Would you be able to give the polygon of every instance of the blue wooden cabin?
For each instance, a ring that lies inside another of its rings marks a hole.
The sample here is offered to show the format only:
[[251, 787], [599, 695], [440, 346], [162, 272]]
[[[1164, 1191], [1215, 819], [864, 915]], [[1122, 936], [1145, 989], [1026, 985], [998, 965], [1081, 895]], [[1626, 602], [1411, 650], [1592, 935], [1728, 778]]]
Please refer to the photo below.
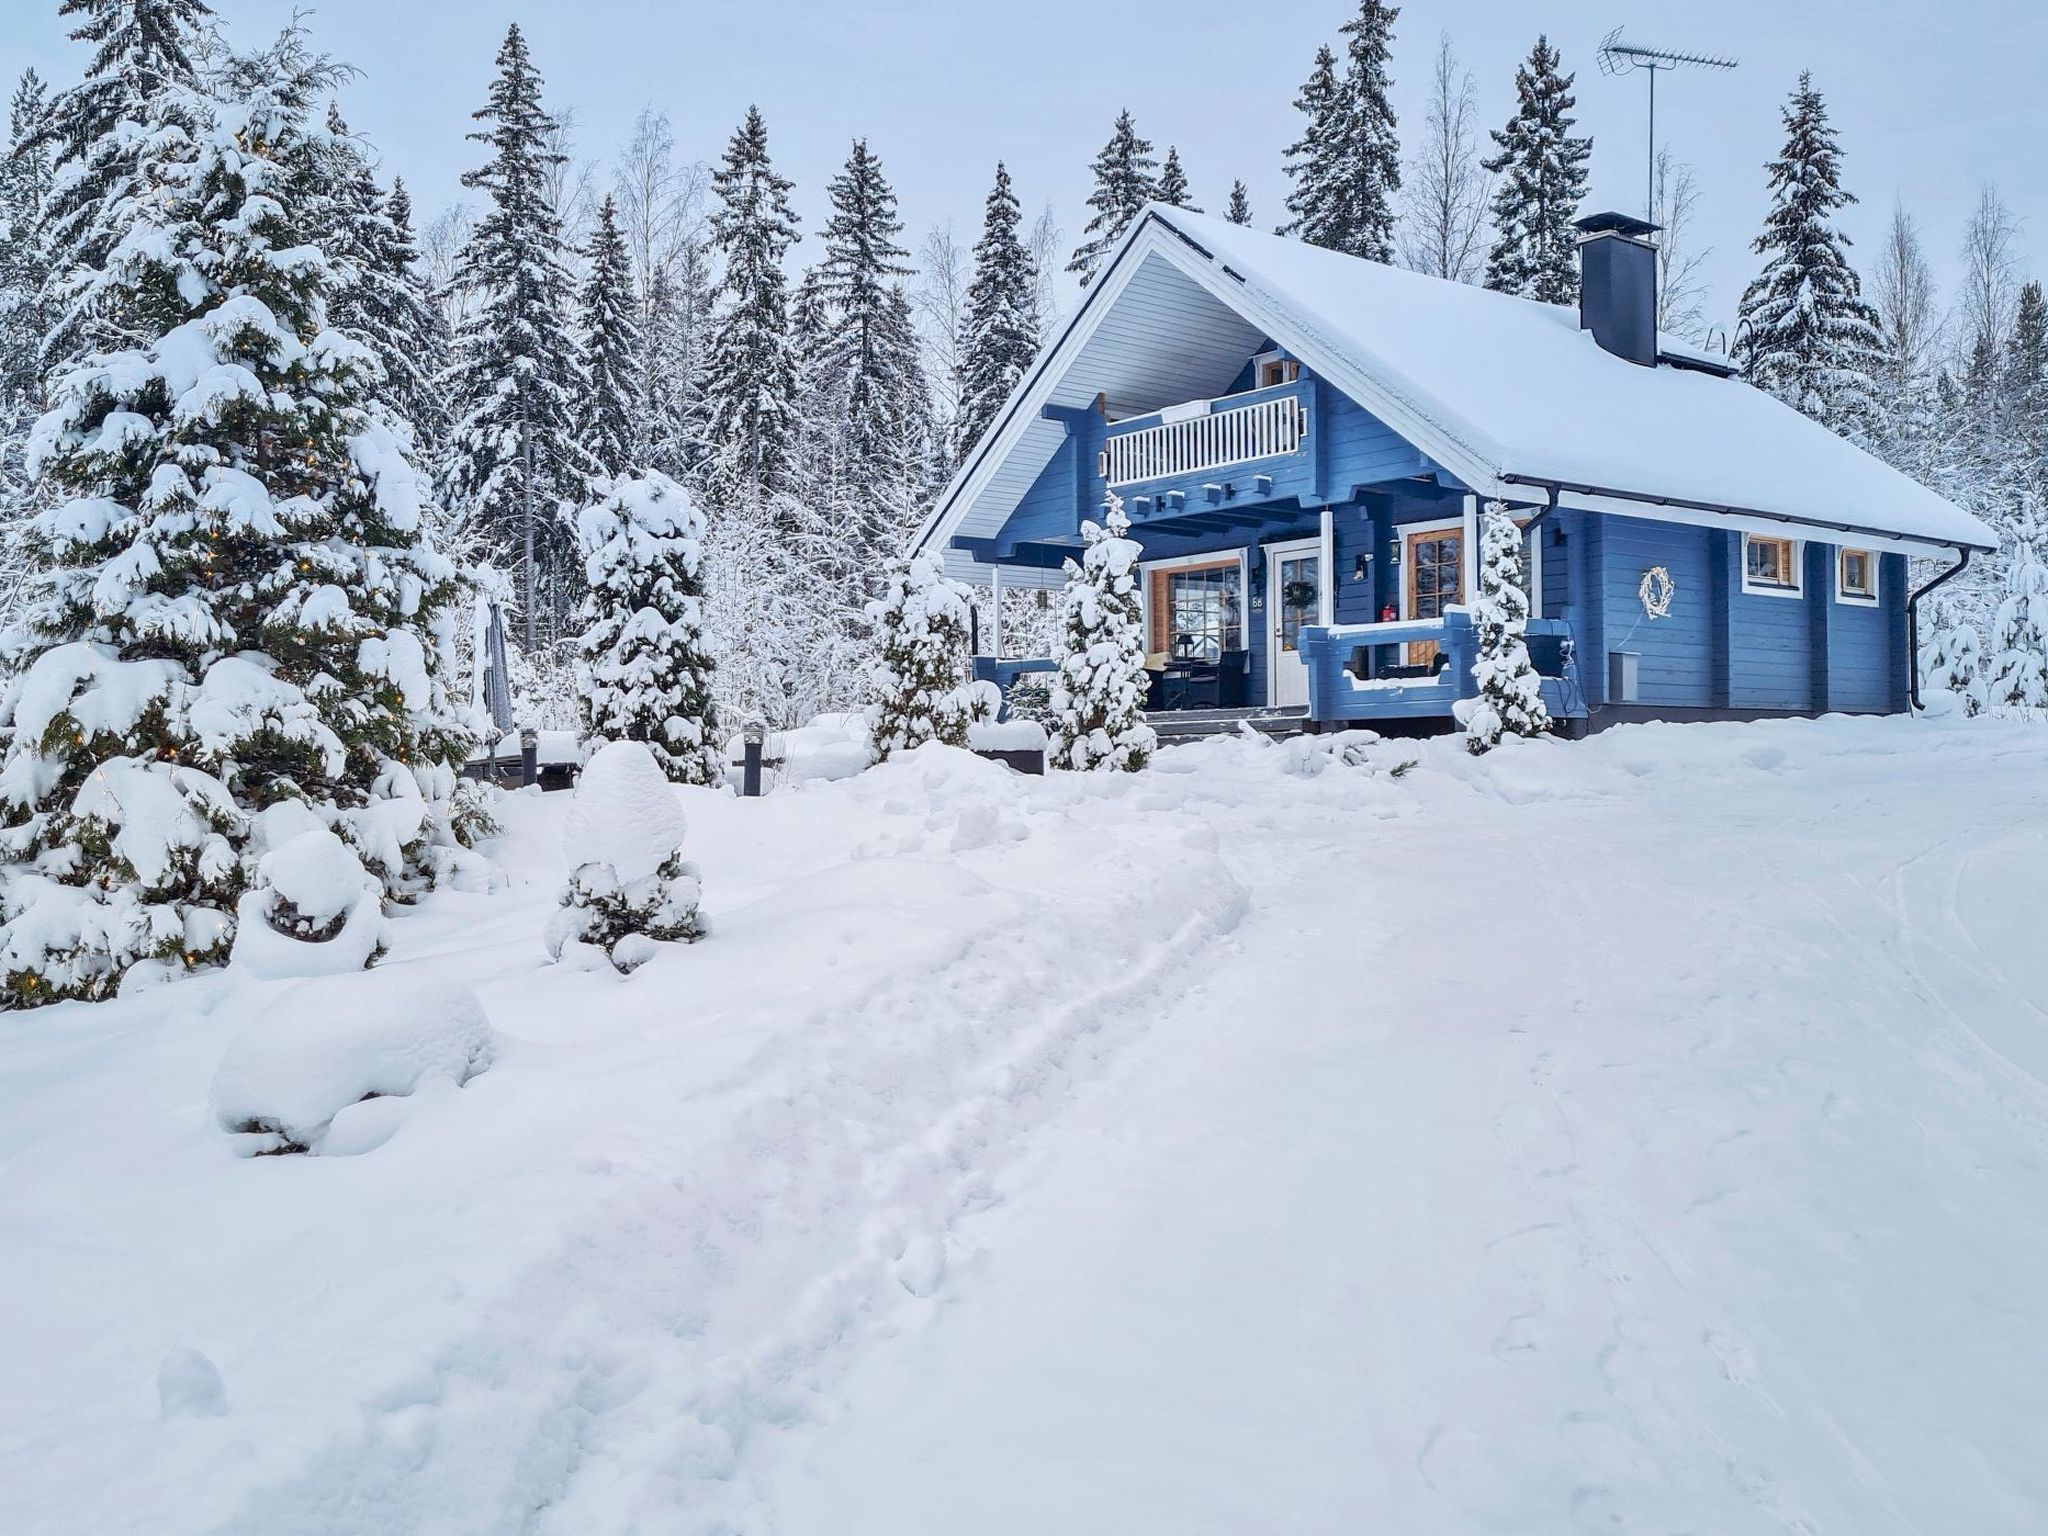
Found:
[[996, 589], [995, 620], [981, 626], [978, 672], [1003, 682], [1050, 662], [1006, 655], [999, 615], [1003, 589], [1057, 586], [1085, 522], [1119, 497], [1139, 542], [1154, 722], [1169, 727], [1177, 711], [1323, 726], [1449, 729], [1454, 701], [1470, 694], [1477, 521], [1484, 503], [1505, 502], [1526, 530], [1531, 649], [1553, 716], [1572, 733], [1625, 721], [1905, 710], [1913, 696], [1911, 626], [1918, 595], [1997, 541], [1984, 524], [1734, 376], [1724, 361], [1657, 334], [1654, 227], [1613, 214], [1582, 221], [1583, 299], [1577, 312], [1443, 281], [1154, 204], [1134, 223], [1072, 319], [968, 456], [918, 536], [961, 577]]

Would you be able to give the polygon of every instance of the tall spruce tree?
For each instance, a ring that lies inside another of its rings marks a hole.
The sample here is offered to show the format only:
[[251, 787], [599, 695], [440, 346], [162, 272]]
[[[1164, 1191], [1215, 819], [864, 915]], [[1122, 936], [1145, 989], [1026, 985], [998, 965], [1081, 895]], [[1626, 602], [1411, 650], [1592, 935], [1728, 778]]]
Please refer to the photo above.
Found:
[[383, 375], [383, 396], [395, 415], [411, 425], [422, 465], [436, 464], [450, 425], [442, 382], [449, 356], [445, 322], [417, 269], [417, 250], [410, 225], [410, 203], [400, 183], [388, 195], [379, 188], [361, 142], [351, 134], [337, 106], [330, 105], [327, 121], [326, 190], [318, 205], [318, 242], [335, 268], [336, 284], [328, 306], [331, 325], [362, 340], [376, 358]]
[[33, 69], [24, 72], [11, 99], [6, 147], [0, 151], [0, 610], [9, 602], [4, 594], [19, 591], [20, 542], [9, 525], [28, 512], [32, 494], [24, 460], [29, 428], [42, 403], [42, 346], [48, 318], [42, 295], [49, 267], [44, 220], [54, 155], [39, 135], [48, 107], [46, 86]]
[[1560, 73], [1561, 57], [1540, 35], [1526, 63], [1517, 70], [1517, 110], [1504, 129], [1491, 131], [1498, 155], [1481, 163], [1486, 171], [1500, 177], [1491, 206], [1497, 234], [1487, 264], [1485, 286], [1554, 304], [1576, 303], [1579, 281], [1574, 224], [1585, 190], [1592, 139], [1573, 136], [1575, 99], [1570, 92], [1576, 76]]
[[1247, 227], [1252, 221], [1248, 190], [1242, 180], [1233, 180], [1225, 216], [1231, 223]]
[[816, 271], [816, 297], [831, 317], [819, 352], [841, 412], [839, 459], [863, 571], [873, 580], [909, 529], [928, 471], [931, 415], [914, 319], [900, 279], [910, 274], [907, 250], [896, 243], [902, 229], [895, 196], [865, 140], [856, 140], [843, 171], [828, 186], [833, 212], [823, 231], [824, 253]]
[[1199, 213], [1201, 209], [1193, 203], [1191, 188], [1175, 147], [1169, 146], [1160, 174], [1155, 196], [1162, 203]]
[[2039, 279], [2023, 283], [2016, 306], [2012, 335], [2008, 341], [2004, 383], [2006, 420], [2014, 458], [2030, 472], [2036, 484], [2048, 484], [2048, 298]]
[[116, 132], [120, 125], [142, 123], [158, 93], [197, 87], [195, 60], [212, 13], [205, 0], [63, 0], [58, 13], [77, 20], [69, 38], [94, 47], [84, 78], [52, 99], [36, 142], [51, 152], [54, 172], [44, 213], [49, 326], [42, 349], [46, 369], [70, 360], [89, 344], [113, 343], [129, 333], [129, 318], [117, 308], [127, 290], [105, 278], [113, 222], [108, 208], [141, 191], [137, 170], [143, 149], [132, 133]]
[[712, 180], [720, 205], [711, 215], [712, 240], [724, 268], [711, 339], [705, 389], [705, 410], [710, 451], [709, 478], [717, 508], [761, 502], [790, 488], [798, 437], [795, 357], [791, 344], [784, 256], [797, 238], [797, 218], [787, 202], [793, 183], [774, 170], [759, 108], [750, 107]]
[[571, 281], [548, 180], [563, 158], [552, 146], [555, 123], [542, 105], [542, 82], [516, 23], [501, 44], [488, 104], [472, 116], [486, 127], [467, 136], [491, 147], [490, 161], [463, 177], [464, 186], [484, 192], [489, 201], [461, 256], [459, 280], [474, 296], [473, 310], [457, 336], [451, 381], [460, 412], [450, 452], [447, 479], [458, 517], [516, 577], [528, 651], [561, 634], [582, 583], [573, 538], [561, 509], [582, 502], [597, 468], [576, 442], [574, 414], [581, 378], [569, 325]]
[[1749, 381], [1838, 431], [1864, 437], [1875, 433], [1878, 415], [1876, 377], [1882, 367], [1883, 340], [1876, 311], [1863, 297], [1860, 278], [1848, 259], [1849, 238], [1833, 223], [1836, 212], [1856, 200], [1841, 186], [1839, 150], [1822, 97], [1804, 72], [1782, 114], [1787, 137], [1782, 153], [1768, 165], [1773, 205], [1753, 250], [1767, 258], [1762, 271], [1749, 285], [1740, 302], [1737, 356]]
[[21, 677], [6, 697], [0, 785], [0, 1001], [11, 1007], [98, 996], [226, 957], [264, 853], [309, 834], [347, 863], [366, 867], [389, 895], [408, 893], [456, 830], [455, 763], [468, 749], [442, 682], [456, 572], [423, 541], [420, 497], [403, 439], [374, 404], [379, 367], [366, 347], [327, 326], [328, 263], [308, 258], [327, 148], [310, 120], [312, 97], [335, 79], [293, 28], [271, 50], [223, 69], [216, 98], [168, 85], [109, 130], [138, 144], [136, 194], [103, 199], [95, 236], [112, 256], [104, 291], [138, 333], [132, 346], [82, 357], [57, 378], [30, 455], [53, 504], [31, 526], [40, 566], [29, 608], [4, 645]]
[[582, 332], [582, 375], [576, 417], [576, 434], [582, 446], [608, 480], [642, 464], [641, 435], [638, 425], [640, 338], [634, 315], [633, 280], [628, 252], [618, 226], [615, 200], [608, 194], [600, 208], [598, 218], [585, 252], [586, 273], [580, 299]]
[[603, 495], [579, 515], [578, 532], [588, 589], [581, 610], [586, 627], [580, 641], [582, 686], [578, 694], [586, 734], [600, 739], [643, 741], [671, 782], [710, 786], [722, 779], [723, 765], [712, 697], [713, 663], [705, 647], [702, 580], [704, 519], [687, 492], [663, 474], [622, 475], [599, 487]]
[[1021, 209], [1005, 166], [999, 162], [993, 187], [986, 202], [983, 231], [974, 251], [974, 269], [963, 307], [959, 349], [962, 359], [963, 386], [956, 432], [960, 451], [979, 440], [1037, 355], [1036, 274], [1031, 257], [1020, 236]]
[[1302, 138], [1289, 148], [1288, 173], [1295, 183], [1286, 203], [1293, 220], [1282, 230], [1315, 245], [1386, 263], [1394, 258], [1393, 234], [1401, 173], [1397, 120], [1389, 99], [1392, 30], [1400, 9], [1378, 0], [1361, 0], [1358, 14], [1341, 29], [1346, 40], [1344, 72], [1338, 73], [1336, 56], [1326, 47], [1319, 50], [1313, 70], [1295, 105], [1308, 117]]
[[1110, 138], [1093, 163], [1094, 188], [1087, 202], [1092, 212], [1081, 243], [1073, 252], [1065, 270], [1078, 275], [1081, 287], [1089, 286], [1104, 260], [1148, 201], [1157, 196], [1158, 186], [1152, 144], [1138, 135], [1131, 113], [1127, 109], [1119, 113]]

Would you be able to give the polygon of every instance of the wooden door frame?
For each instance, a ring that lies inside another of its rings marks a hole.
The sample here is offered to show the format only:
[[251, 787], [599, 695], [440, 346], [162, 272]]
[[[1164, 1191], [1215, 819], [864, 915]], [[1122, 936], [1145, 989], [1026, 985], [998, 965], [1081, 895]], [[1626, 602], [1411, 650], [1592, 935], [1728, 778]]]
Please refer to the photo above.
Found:
[[1268, 708], [1277, 708], [1278, 658], [1282, 653], [1279, 647], [1280, 605], [1278, 598], [1279, 568], [1282, 560], [1304, 554], [1314, 555], [1318, 562], [1319, 599], [1317, 613], [1319, 621], [1331, 601], [1333, 588], [1325, 543], [1320, 534], [1263, 545], [1262, 550], [1266, 573], [1265, 605], [1268, 688]]

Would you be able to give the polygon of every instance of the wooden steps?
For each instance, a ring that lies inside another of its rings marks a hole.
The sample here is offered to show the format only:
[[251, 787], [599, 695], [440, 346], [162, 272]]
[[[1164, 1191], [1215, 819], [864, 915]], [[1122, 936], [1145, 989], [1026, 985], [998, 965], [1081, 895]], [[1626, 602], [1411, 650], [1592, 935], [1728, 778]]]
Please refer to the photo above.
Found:
[[1162, 711], [1148, 713], [1147, 719], [1164, 745], [1235, 733], [1245, 724], [1267, 735], [1278, 738], [1301, 734], [1309, 725], [1306, 706], [1282, 708], [1245, 708]]

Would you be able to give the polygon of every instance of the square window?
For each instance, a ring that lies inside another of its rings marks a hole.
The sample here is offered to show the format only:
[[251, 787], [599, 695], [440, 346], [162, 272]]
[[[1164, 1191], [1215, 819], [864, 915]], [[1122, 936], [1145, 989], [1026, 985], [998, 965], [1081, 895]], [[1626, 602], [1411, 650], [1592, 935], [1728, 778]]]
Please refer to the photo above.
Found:
[[1873, 602], [1877, 600], [1877, 562], [1874, 554], [1867, 550], [1844, 548], [1838, 552], [1838, 597], [1846, 600]]
[[1794, 540], [1744, 534], [1744, 587], [1746, 591], [1797, 594], [1800, 588], [1797, 551], [1799, 547]]

